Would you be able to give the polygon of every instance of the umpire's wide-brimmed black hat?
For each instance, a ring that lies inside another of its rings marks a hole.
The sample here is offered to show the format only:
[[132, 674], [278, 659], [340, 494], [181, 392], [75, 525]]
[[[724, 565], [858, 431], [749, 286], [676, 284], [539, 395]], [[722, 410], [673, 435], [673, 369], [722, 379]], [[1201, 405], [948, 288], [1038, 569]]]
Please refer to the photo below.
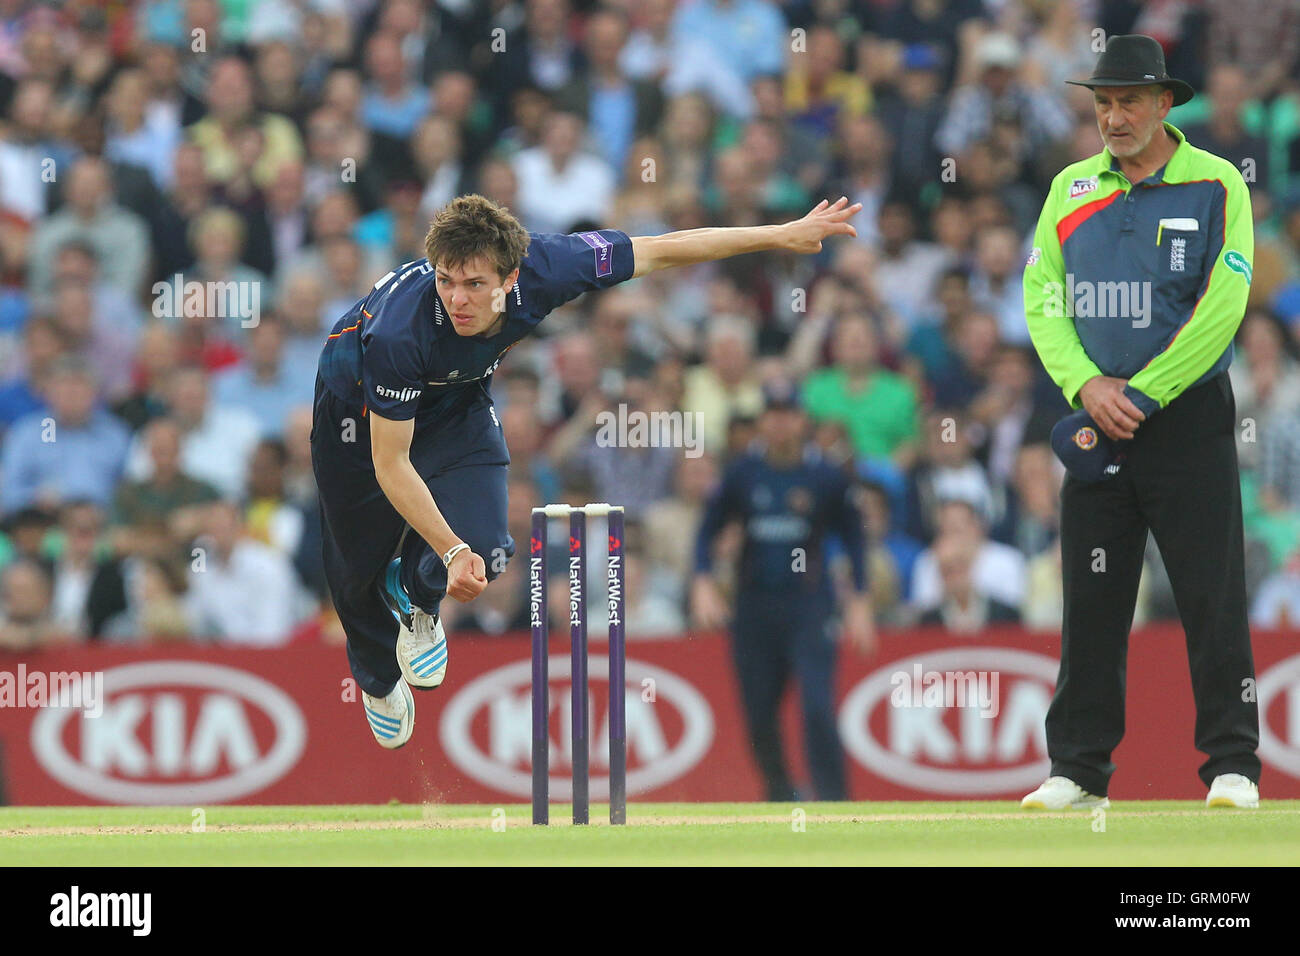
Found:
[[1092, 76], [1086, 80], [1065, 82], [1094, 89], [1100, 87], [1142, 86], [1156, 84], [1172, 90], [1174, 96], [1173, 105], [1178, 106], [1193, 98], [1194, 90], [1186, 82], [1170, 77], [1167, 72], [1163, 49], [1154, 38], [1143, 35], [1120, 35], [1109, 38], [1105, 51], [1099, 57]]

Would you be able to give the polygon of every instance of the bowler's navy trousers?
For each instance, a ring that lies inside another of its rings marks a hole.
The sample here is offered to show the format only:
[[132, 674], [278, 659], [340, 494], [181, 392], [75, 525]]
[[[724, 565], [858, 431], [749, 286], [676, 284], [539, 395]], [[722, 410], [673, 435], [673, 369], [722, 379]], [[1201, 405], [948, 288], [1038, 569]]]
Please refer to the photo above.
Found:
[[[401, 677], [395, 654], [398, 625], [380, 594], [384, 572], [401, 547], [401, 582], [414, 605], [436, 614], [447, 585], [446, 570], [438, 553], [415, 531], [407, 532], [407, 524], [385, 496], [376, 479], [371, 456], [370, 420], [324, 387], [318, 377], [311, 438], [313, 466], [321, 503], [325, 574], [347, 639], [348, 664], [360, 688], [374, 696], [386, 696]], [[409, 456], [451, 529], [485, 561], [488, 580], [496, 578], [516, 547], [507, 529], [507, 467], [510, 457], [485, 383], [476, 383], [440, 399], [437, 414], [418, 415]]]

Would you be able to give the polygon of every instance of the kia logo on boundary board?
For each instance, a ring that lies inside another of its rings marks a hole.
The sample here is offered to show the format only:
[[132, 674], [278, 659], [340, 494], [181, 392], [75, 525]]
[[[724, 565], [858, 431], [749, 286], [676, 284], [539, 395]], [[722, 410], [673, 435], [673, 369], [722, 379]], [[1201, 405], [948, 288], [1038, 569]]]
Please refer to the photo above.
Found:
[[1260, 725], [1259, 755], [1271, 769], [1275, 768], [1300, 779], [1300, 654], [1276, 663], [1259, 677], [1257, 695]]
[[104, 714], [92, 719], [76, 708], [49, 707], [36, 716], [31, 726], [31, 744], [37, 760], [51, 776], [65, 786], [102, 802], [127, 804], [166, 805], [229, 802], [265, 789], [284, 776], [301, 758], [307, 739], [306, 723], [296, 702], [276, 685], [242, 670], [208, 663], [184, 661], [160, 661], [124, 665], [104, 672]]
[[[1056, 681], [1059, 663], [1041, 654], [1004, 648], [976, 647], [919, 653], [885, 663], [851, 688], [840, 708], [839, 727], [844, 746], [851, 757], [872, 773], [909, 787], [941, 794], [996, 794], [1038, 785], [1048, 772], [1044, 722]], [[912, 675], [917, 667], [926, 673], [991, 672], [998, 674], [999, 698], [993, 719], [983, 715], [977, 700], [958, 707], [894, 706], [891, 702], [898, 674]]]
[[[457, 692], [440, 716], [441, 747], [455, 765], [474, 779], [505, 794], [527, 798], [531, 793], [531, 661], [527, 659], [495, 668], [467, 684]], [[705, 757], [714, 741], [714, 719], [710, 703], [690, 682], [660, 667], [629, 659], [627, 663], [626, 712], [629, 793], [641, 793], [658, 788], [690, 772]], [[569, 654], [549, 656], [551, 761], [550, 787], [554, 800], [572, 799]], [[608, 657], [593, 655], [589, 660], [589, 677], [596, 702], [590, 705], [590, 794], [596, 800], [608, 799], [608, 710], [606, 692], [609, 674]], [[642, 687], [654, 687], [654, 701], [643, 699]]]

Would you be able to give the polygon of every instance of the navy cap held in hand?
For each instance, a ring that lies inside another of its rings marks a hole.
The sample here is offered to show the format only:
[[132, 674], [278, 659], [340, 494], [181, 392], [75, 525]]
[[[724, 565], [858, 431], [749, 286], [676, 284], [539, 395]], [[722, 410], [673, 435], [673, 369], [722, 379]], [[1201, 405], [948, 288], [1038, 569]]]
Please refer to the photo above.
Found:
[[1114, 477], [1119, 471], [1126, 457], [1125, 447], [1128, 442], [1116, 442], [1109, 438], [1085, 410], [1079, 410], [1060, 420], [1054, 427], [1051, 434], [1051, 446], [1072, 477], [1087, 482], [1094, 482]]

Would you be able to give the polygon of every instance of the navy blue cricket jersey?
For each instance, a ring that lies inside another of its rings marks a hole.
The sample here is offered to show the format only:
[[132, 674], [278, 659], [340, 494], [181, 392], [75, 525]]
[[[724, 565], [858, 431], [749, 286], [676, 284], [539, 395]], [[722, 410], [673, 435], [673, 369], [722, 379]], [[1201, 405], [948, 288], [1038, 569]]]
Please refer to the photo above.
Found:
[[588, 291], [612, 286], [633, 277], [634, 265], [631, 238], [619, 230], [602, 230], [568, 235], [530, 233], [529, 249], [521, 261], [518, 279], [507, 298], [506, 317], [500, 331], [490, 336], [459, 336], [437, 291], [435, 269], [425, 258], [405, 263], [379, 280], [371, 291], [335, 324], [319, 359], [319, 373], [326, 388], [360, 414], [371, 411], [389, 420], [436, 419], [468, 391], [484, 391], [506, 351], [527, 335], [554, 309]]
[[[737, 457], [726, 469], [717, 489], [706, 506], [696, 544], [696, 571], [710, 573], [712, 544], [727, 522], [739, 519], [744, 533], [738, 572], [738, 591], [833, 594], [833, 588], [826, 567], [828, 537], [834, 535], [850, 558], [853, 587], [861, 592], [866, 586], [865, 540], [860, 514], [852, 499], [848, 477], [810, 446], [799, 463], [777, 468], [764, 457], [760, 445]], [[796, 561], [795, 548], [803, 549], [803, 563]]]

